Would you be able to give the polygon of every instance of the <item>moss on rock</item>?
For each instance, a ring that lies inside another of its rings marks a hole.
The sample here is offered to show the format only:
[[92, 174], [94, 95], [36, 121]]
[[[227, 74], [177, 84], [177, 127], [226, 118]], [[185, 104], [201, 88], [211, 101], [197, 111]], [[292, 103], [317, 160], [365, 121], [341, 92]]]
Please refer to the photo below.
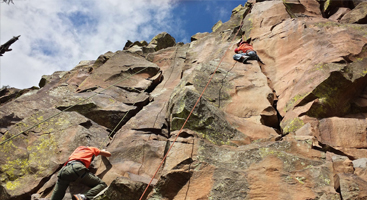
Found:
[[304, 125], [304, 122], [299, 118], [293, 118], [295, 119], [285, 120], [287, 121], [282, 121], [280, 125], [282, 127], [283, 131], [283, 133], [284, 135], [289, 133], [294, 132], [296, 131]]
[[[228, 122], [225, 119], [222, 112], [218, 110], [209, 103], [203, 98], [201, 98], [200, 102], [199, 102], [186, 124], [185, 127], [186, 128], [193, 130], [197, 132], [204, 138], [212, 142], [212, 143], [220, 145], [225, 144], [230, 144], [230, 139], [234, 137], [238, 134], [238, 131], [230, 126]], [[188, 116], [194, 105], [196, 100], [199, 98], [199, 94], [189, 89], [185, 89], [174, 102], [172, 109], [172, 113], [171, 130], [180, 130], [185, 121]]]

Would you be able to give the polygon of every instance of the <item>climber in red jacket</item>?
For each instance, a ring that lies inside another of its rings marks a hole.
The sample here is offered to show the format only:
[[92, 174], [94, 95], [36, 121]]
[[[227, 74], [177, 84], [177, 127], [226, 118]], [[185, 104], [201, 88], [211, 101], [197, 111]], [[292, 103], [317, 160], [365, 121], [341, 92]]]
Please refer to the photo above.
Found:
[[90, 200], [107, 186], [102, 180], [93, 174], [89, 172], [88, 168], [95, 156], [101, 155], [107, 157], [111, 156], [110, 152], [93, 147], [79, 146], [70, 156], [60, 171], [58, 175], [58, 180], [56, 184], [52, 195], [51, 200], [62, 200], [65, 194], [65, 192], [70, 183], [80, 179], [80, 182], [92, 188], [85, 194], [77, 194], [72, 196], [73, 200]]
[[262, 64], [264, 64], [260, 59], [257, 54], [255, 50], [254, 52], [253, 46], [251, 45], [246, 41], [242, 41], [242, 38], [237, 44], [237, 48], [235, 49], [235, 53], [236, 53], [233, 57], [233, 59], [237, 61], [242, 62], [245, 64], [247, 60], [256, 60], [260, 62]]

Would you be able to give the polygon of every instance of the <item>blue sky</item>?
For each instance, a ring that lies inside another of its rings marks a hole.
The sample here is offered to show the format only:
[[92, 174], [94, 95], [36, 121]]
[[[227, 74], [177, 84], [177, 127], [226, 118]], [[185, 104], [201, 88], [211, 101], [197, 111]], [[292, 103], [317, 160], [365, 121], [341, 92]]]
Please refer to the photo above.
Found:
[[0, 86], [7, 85], [18, 88], [27, 88], [38, 85], [42, 75], [49, 75], [56, 71], [65, 71], [70, 70], [83, 60], [95, 60], [99, 55], [109, 51], [122, 50], [127, 40], [136, 41], [146, 40], [148, 42], [157, 34], [164, 31], [170, 34], [179, 42], [189, 43], [191, 36], [199, 32], [210, 32], [213, 25], [220, 20], [226, 22], [230, 18], [232, 9], [241, 4], [245, 4], [247, 0], [122, 0], [77, 0], [14, 0], [15, 5], [0, 3], [0, 41], [2, 45], [13, 36], [21, 35], [20, 39], [12, 46], [13, 51], [5, 54], [0, 59]]
[[195, 34], [199, 32], [212, 32], [211, 29], [215, 23], [217, 23], [220, 19], [224, 22], [228, 21], [230, 18], [232, 10], [239, 5], [243, 5], [247, 2], [243, 0], [228, 0], [224, 1], [214, 0], [204, 0], [200, 1], [196, 0], [187, 0], [185, 1], [179, 1], [176, 6], [173, 10], [174, 15], [173, 18], [178, 21], [182, 21], [181, 25], [185, 32], [184, 36], [180, 35], [175, 36], [173, 33], [173, 36], [180, 42], [190, 42], [190, 37]]

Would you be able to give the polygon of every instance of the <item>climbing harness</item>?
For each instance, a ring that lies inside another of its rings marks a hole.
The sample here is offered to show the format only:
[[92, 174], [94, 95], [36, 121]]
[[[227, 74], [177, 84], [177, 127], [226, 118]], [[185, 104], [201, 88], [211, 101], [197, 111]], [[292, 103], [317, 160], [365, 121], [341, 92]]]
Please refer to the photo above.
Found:
[[[142, 200], [147, 190], [151, 184], [154, 179], [154, 178], [163, 164], [168, 155], [179, 136], [186, 124], [197, 105], [202, 97], [207, 88], [217, 71], [224, 58], [224, 56], [223, 56], [218, 64], [218, 65], [212, 74], [209, 80], [198, 99], [192, 109], [182, 126], [170, 147], [163, 158], [160, 164], [155, 172], [146, 188], [141, 196], [139, 200]], [[58, 116], [64, 112], [82, 103], [107, 90], [123, 81], [128, 79], [132, 77], [132, 76], [141, 72], [148, 68], [149, 67], [146, 67], [117, 82], [113, 84], [99, 92], [94, 94], [87, 98], [80, 101], [74, 105], [71, 106], [51, 116], [46, 119], [15, 135], [14, 135], [7, 139], [1, 142], [0, 145], [2, 145], [9, 141], [10, 141], [22, 134], [23, 134], [37, 126], [57, 116]], [[126, 116], [127, 116], [128, 112], [127, 112], [116, 126], [109, 135], [109, 137], [111, 136]], [[243, 24], [243, 19], [242, 22], [237, 32], [233, 38], [231, 44], [234, 40], [238, 34], [241, 29]], [[227, 49], [224, 54], [228, 51], [233, 44], [232, 43]]]
[[[227, 48], [227, 49], [224, 54], [213, 73], [212, 74], [209, 80], [198, 99], [192, 109], [182, 126], [181, 128], [170, 147], [166, 153], [157, 169], [151, 179], [146, 188], [142, 194], [139, 200], [142, 200], [146, 192], [154, 179], [154, 178], [163, 164], [169, 153], [179, 136], [187, 122], [193, 112], [200, 100], [207, 88], [217, 71], [224, 58], [225, 53], [234, 45], [232, 44]], [[237, 32], [233, 38], [231, 43], [232, 43], [238, 34], [241, 29], [243, 24], [243, 19], [240, 26], [240, 27]]]

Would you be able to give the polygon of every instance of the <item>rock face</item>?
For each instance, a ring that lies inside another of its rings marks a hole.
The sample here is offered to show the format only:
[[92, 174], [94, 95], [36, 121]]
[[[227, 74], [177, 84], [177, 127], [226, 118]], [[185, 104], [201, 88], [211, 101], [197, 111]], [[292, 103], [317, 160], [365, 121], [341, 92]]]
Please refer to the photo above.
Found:
[[[128, 41], [122, 51], [104, 53], [94, 61], [83, 61], [71, 71], [59, 72], [42, 77], [38, 88], [23, 90], [5, 88], [0, 91], [0, 143], [0, 200], [49, 199], [57, 179], [56, 175], [69, 155], [77, 146], [86, 145], [105, 148], [113, 154], [109, 159], [97, 157], [93, 164], [94, 171], [110, 186], [95, 198], [99, 200], [139, 199], [148, 186], [144, 199], [229, 199], [322, 199], [367, 199], [367, 99], [367, 50], [366, 3], [362, 1], [324, 1], [310, 0], [288, 1], [252, 1], [234, 8], [229, 22], [215, 24], [212, 33], [198, 33], [192, 37], [191, 43], [185, 44], [176, 43], [175, 39], [167, 33], [160, 33], [149, 43]], [[241, 38], [250, 40], [265, 65], [253, 60], [244, 65], [232, 59], [236, 42]], [[69, 188], [64, 199], [71, 199], [71, 194], [83, 192], [89, 189], [74, 182]]]

